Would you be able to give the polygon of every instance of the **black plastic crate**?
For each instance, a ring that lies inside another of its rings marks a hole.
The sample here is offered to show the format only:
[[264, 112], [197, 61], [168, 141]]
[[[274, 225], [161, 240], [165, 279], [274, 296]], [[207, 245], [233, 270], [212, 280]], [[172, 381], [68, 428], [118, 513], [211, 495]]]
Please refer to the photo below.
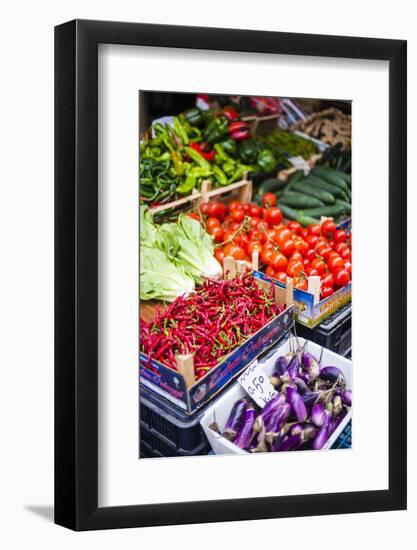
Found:
[[351, 304], [347, 304], [340, 309], [314, 328], [309, 328], [297, 323], [296, 327], [297, 335], [310, 340], [340, 355], [347, 357], [351, 355]]
[[352, 446], [352, 421], [350, 421], [346, 426], [332, 447], [334, 449], [344, 449], [351, 448]]
[[[197, 414], [190, 416], [181, 413], [176, 409], [170, 407], [169, 403], [141, 386], [140, 395], [140, 441], [153, 450], [151, 456], [187, 456], [207, 454], [210, 449], [207, 439], [200, 425], [200, 420], [204, 410], [200, 410]], [[140, 456], [149, 456], [147, 453], [143, 454], [140, 448]]]

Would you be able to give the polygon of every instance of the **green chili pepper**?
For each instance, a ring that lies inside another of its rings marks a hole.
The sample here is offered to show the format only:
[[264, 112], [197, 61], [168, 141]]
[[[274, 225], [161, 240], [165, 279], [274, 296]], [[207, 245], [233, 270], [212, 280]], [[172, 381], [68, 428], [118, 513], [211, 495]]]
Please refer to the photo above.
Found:
[[174, 130], [177, 135], [180, 139], [183, 144], [184, 145], [188, 145], [190, 141], [186, 131], [182, 124], [181, 123], [178, 117], [174, 116], [173, 118], [173, 122]]
[[222, 170], [229, 176], [235, 171], [235, 167], [236, 167], [235, 163], [232, 163], [228, 161], [222, 164]]
[[171, 156], [176, 173], [180, 176], [184, 175], [185, 167], [181, 157], [180, 153], [176, 151], [172, 151], [174, 152], [171, 152]]
[[181, 194], [185, 194], [191, 192], [194, 187], [196, 186], [197, 182], [197, 176], [194, 172], [190, 171], [187, 175], [185, 180], [181, 185], [176, 188], [176, 191]]
[[212, 170], [217, 182], [221, 185], [227, 185], [228, 183], [228, 179], [226, 175], [220, 167], [216, 165], [212, 166]]
[[206, 169], [206, 170], [210, 171], [211, 167], [210, 163], [200, 154], [195, 150], [190, 147], [186, 147], [185, 149], [190, 158], [197, 164], [202, 168]]

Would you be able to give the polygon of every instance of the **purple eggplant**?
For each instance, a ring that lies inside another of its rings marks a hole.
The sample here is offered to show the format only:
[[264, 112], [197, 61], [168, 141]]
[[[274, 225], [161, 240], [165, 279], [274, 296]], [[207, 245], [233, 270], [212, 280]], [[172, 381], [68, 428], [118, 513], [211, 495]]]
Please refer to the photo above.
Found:
[[[257, 442], [255, 448], [251, 451], [256, 453], [261, 452], [268, 452], [268, 449], [265, 436], [266, 436], [266, 430], [262, 420], [261, 422], [262, 426], [259, 432], [256, 437]], [[259, 415], [257, 420], [261, 418]]]
[[285, 378], [289, 379], [287, 368], [287, 361], [285, 357], [284, 356], [280, 356], [276, 361], [275, 366], [275, 372], [278, 377], [284, 381], [284, 377]]
[[246, 399], [241, 399], [236, 401], [232, 408], [231, 412], [227, 421], [223, 435], [227, 440], [233, 441], [236, 435], [244, 420], [246, 411], [248, 406]]
[[317, 429], [315, 426], [311, 425], [306, 425], [303, 429], [301, 433], [304, 442], [310, 441], [312, 439], [317, 435]]
[[299, 360], [297, 355], [294, 355], [290, 361], [288, 365], [288, 373], [290, 377], [290, 379], [295, 379], [293, 378], [298, 377], [300, 369], [300, 365]]
[[343, 374], [340, 369], [334, 366], [327, 366], [323, 368], [322, 368], [320, 372], [320, 378], [321, 378], [334, 384], [335, 383], [339, 382], [341, 384], [345, 383], [345, 380]]
[[352, 390], [345, 390], [342, 395], [342, 399], [343, 403], [344, 404], [349, 407], [353, 406], [352, 405]]
[[276, 408], [286, 401], [285, 395], [281, 393], [277, 393], [273, 398], [269, 400], [262, 410], [260, 415], [261, 415], [264, 422], [266, 422]]
[[274, 444], [272, 451], [283, 452], [297, 449], [303, 444], [303, 438], [301, 433], [298, 434], [286, 436], [280, 441], [279, 445]]
[[327, 424], [320, 429], [314, 439], [312, 444], [312, 448], [315, 450], [319, 450], [323, 448], [323, 447], [327, 441], [330, 434], [330, 424]]
[[330, 419], [330, 414], [327, 410], [322, 403], [315, 403], [312, 408], [311, 415], [311, 420], [315, 426], [320, 428], [328, 424]]
[[308, 352], [304, 351], [302, 355], [302, 360], [301, 358], [302, 365], [310, 380], [314, 380], [319, 376], [320, 372], [320, 366], [317, 360]]
[[242, 449], [245, 449], [249, 447], [253, 438], [255, 433], [253, 428], [256, 420], [256, 412], [254, 408], [248, 407], [246, 410], [244, 419], [242, 424], [233, 442], [237, 446]]
[[317, 400], [319, 398], [320, 394], [319, 392], [314, 392], [308, 391], [310, 392], [307, 392], [301, 396], [306, 407], [309, 408], [314, 405], [314, 404]]
[[293, 436], [302, 432], [303, 430], [303, 426], [301, 423], [297, 423], [292, 425], [289, 431], [290, 435]]
[[288, 387], [287, 392], [287, 398], [293, 412], [298, 421], [303, 422], [307, 419], [307, 410], [305, 405], [303, 399], [299, 393], [291, 387]]
[[281, 403], [265, 421], [266, 432], [278, 433], [281, 429], [290, 415], [291, 409], [290, 405], [287, 402]]
[[310, 390], [307, 384], [302, 378], [298, 377], [297, 377], [293, 379], [293, 383], [295, 384], [300, 395], [304, 395], [304, 394], [309, 392]]

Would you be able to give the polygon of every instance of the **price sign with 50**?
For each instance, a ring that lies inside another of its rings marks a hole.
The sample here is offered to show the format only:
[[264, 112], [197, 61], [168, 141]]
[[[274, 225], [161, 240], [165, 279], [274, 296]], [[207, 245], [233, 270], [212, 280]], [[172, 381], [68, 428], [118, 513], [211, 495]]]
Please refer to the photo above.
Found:
[[250, 365], [238, 379], [239, 382], [251, 398], [262, 408], [266, 405], [266, 403], [276, 395], [276, 391], [265, 374], [261, 366], [256, 361]]

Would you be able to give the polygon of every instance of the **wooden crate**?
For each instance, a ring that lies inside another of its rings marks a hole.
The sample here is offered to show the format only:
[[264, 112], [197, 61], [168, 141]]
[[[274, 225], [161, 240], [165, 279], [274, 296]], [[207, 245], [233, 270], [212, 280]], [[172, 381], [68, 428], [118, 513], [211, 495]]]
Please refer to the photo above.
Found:
[[277, 128], [277, 124], [279, 117], [280, 119], [281, 114], [272, 114], [263, 116], [253, 115], [242, 117], [242, 121], [248, 123], [250, 130], [252, 136], [262, 136], [267, 134], [271, 131]]

